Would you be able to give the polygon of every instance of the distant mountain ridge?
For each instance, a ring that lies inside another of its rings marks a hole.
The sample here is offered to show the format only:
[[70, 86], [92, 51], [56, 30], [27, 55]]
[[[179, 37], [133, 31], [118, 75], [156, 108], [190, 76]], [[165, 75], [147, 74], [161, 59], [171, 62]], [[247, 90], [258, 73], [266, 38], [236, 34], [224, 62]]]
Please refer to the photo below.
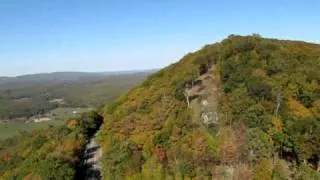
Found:
[[32, 74], [24, 75], [13, 77], [0, 77], [0, 89], [14, 88], [18, 88], [31, 85], [38, 84], [48, 83], [52, 84], [53, 83], [74, 82], [99, 81], [111, 76], [115, 76], [133, 74], [141, 74], [156, 72], [155, 68], [150, 70], [140, 70], [124, 71], [102, 72], [58, 72], [46, 73]]
[[0, 76], [0, 80], [10, 79], [17, 78], [23, 78], [31, 76], [37, 76], [56, 75], [60, 75], [73, 74], [92, 75], [110, 75], [127, 74], [136, 73], [151, 72], [155, 72], [159, 70], [160, 69], [143, 69], [139, 70], [128, 70], [110, 71], [104, 71], [98, 72], [100, 71], [95, 72], [91, 72], [73, 71], [59, 71], [43, 73], [24, 74], [23, 75], [11, 76]]
[[[36, 74], [26, 75], [14, 77], [0, 77], [0, 119], [14, 119], [20, 117], [33, 116], [37, 114], [42, 114], [56, 108], [56, 106], [71, 107], [97, 107], [102, 103], [117, 96], [121, 92], [125, 92], [138, 84], [155, 70], [143, 70], [139, 71], [132, 71], [102, 72], [93, 73], [85, 72], [60, 72]], [[62, 99], [64, 103], [63, 104], [51, 103], [55, 99]]]

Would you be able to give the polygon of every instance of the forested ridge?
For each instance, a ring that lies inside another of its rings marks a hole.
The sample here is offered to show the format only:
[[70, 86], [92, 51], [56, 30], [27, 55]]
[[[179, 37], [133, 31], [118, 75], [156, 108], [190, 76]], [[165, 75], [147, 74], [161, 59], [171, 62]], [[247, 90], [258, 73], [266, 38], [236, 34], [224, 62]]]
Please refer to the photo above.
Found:
[[196, 52], [188, 54], [177, 63], [165, 68], [148, 78], [142, 85], [135, 88], [112, 103], [107, 104], [103, 110], [106, 121], [100, 131], [98, 139], [103, 148], [102, 167], [103, 179], [237, 179], [320, 179], [319, 169], [320, 139], [320, 45], [297, 41], [289, 41], [263, 38], [259, 35], [247, 36], [231, 36], [221, 42], [206, 46]]

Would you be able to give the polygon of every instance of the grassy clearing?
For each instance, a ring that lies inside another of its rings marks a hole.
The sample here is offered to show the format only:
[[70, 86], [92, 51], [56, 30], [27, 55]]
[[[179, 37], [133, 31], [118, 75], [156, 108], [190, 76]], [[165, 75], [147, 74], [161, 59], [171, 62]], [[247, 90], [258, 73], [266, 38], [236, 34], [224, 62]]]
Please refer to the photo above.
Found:
[[[64, 120], [72, 118], [76, 118], [77, 117], [82, 113], [91, 110], [88, 108], [57, 108], [53, 110], [41, 116], [41, 117], [45, 117], [49, 118], [53, 120]], [[32, 117], [31, 120], [35, 118], [37, 117]]]
[[0, 123], [0, 139], [3, 139], [11, 137], [18, 134], [19, 132], [24, 131], [31, 131], [33, 130], [45, 128], [51, 126], [49, 125], [54, 125], [54, 126], [63, 124], [65, 122], [63, 121], [49, 121], [49, 122], [31, 123], [18, 122]]
[[[4, 139], [18, 134], [19, 132], [24, 131], [31, 131], [33, 130], [45, 128], [51, 125], [60, 125], [64, 123], [67, 120], [71, 118], [75, 118], [81, 114], [81, 113], [91, 110], [87, 108], [57, 108], [42, 116], [40, 117], [46, 117], [52, 119], [51, 121], [41, 122], [37, 123], [31, 122], [27, 123], [23, 122], [14, 122], [0, 123], [0, 139]], [[36, 118], [34, 117], [29, 120]]]

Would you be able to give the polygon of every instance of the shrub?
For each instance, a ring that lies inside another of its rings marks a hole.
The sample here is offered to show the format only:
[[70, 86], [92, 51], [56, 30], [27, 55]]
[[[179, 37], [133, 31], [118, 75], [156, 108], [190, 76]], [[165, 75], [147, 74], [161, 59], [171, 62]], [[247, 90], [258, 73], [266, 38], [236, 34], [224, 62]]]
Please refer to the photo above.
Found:
[[165, 131], [166, 132], [160, 132], [155, 134], [153, 138], [153, 141], [154, 145], [160, 145], [166, 148], [170, 147], [169, 146], [170, 133], [169, 135], [169, 133]]
[[194, 167], [191, 163], [187, 162], [181, 162], [179, 165], [179, 169], [182, 176], [185, 177], [189, 177], [191, 178], [197, 175], [196, 174]]
[[104, 165], [102, 171], [103, 176], [110, 179], [121, 179], [123, 176], [125, 172], [125, 166], [128, 161], [129, 161], [132, 154], [132, 152], [129, 146], [129, 143], [124, 142], [120, 142], [116, 141], [118, 142], [114, 142], [111, 148], [107, 149], [104, 153], [102, 157], [102, 162]]

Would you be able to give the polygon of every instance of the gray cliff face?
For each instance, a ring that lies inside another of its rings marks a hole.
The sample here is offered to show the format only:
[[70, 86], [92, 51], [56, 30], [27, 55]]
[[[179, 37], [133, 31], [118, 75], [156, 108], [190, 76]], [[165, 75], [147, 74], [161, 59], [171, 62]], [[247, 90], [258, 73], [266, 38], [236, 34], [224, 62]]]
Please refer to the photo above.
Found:
[[102, 154], [101, 148], [100, 147], [95, 141], [95, 137], [96, 136], [92, 137], [86, 147], [85, 154], [86, 177], [84, 178], [87, 180], [100, 180], [101, 178], [100, 167], [101, 169], [100, 163], [99, 161]]

